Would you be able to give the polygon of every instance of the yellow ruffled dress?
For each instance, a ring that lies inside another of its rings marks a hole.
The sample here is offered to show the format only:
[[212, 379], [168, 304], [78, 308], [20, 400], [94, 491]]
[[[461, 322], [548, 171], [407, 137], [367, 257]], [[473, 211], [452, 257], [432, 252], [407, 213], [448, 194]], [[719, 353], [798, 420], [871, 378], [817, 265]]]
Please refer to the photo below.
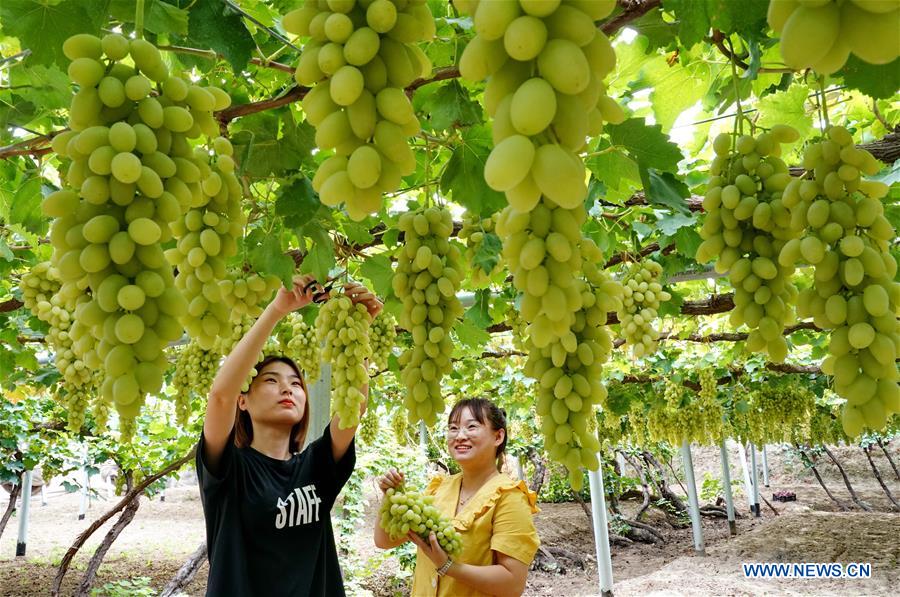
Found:
[[[530, 566], [540, 543], [533, 521], [533, 514], [538, 512], [536, 494], [528, 489], [524, 481], [517, 481], [502, 473], [489, 480], [464, 506], [455, 517], [454, 513], [460, 492], [462, 474], [433, 478], [425, 492], [435, 496], [434, 504], [444, 515], [452, 518], [455, 527], [462, 535], [463, 551], [454, 561], [468, 564], [485, 566], [494, 564], [493, 551], [504, 553]], [[487, 595], [449, 577], [438, 578], [434, 564], [420, 550], [417, 556], [411, 595], [415, 597], [479, 597]]]

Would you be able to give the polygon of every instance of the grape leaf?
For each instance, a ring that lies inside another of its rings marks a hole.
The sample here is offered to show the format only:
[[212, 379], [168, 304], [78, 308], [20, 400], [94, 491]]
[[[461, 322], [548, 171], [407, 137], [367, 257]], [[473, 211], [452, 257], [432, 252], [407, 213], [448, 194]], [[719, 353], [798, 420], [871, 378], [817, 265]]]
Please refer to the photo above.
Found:
[[325, 229], [318, 222], [314, 221], [304, 227], [303, 232], [310, 242], [310, 247], [300, 266], [300, 272], [305, 273], [312, 273], [319, 281], [324, 282], [328, 277], [329, 272], [335, 264], [334, 246], [331, 238]]
[[262, 112], [241, 118], [241, 130], [233, 134], [232, 143], [241, 165], [241, 172], [256, 177], [263, 177], [298, 170], [302, 164], [312, 164], [311, 151], [314, 146], [314, 130], [307, 122], [295, 123], [288, 111], [284, 110], [281, 119], [276, 113]]
[[41, 189], [41, 177], [31, 177], [21, 184], [10, 205], [9, 218], [9, 223], [22, 225], [26, 230], [40, 235], [45, 232], [49, 223], [42, 213], [40, 205], [42, 200]]
[[856, 89], [869, 96], [878, 99], [889, 98], [895, 94], [900, 87], [900, 57], [887, 65], [872, 65], [864, 62], [852, 54], [840, 72], [846, 85], [852, 89]]
[[[187, 10], [179, 8], [161, 0], [145, 0], [144, 13], [144, 29], [157, 34], [173, 33], [182, 36], [188, 35], [188, 24], [189, 14]], [[113, 17], [122, 21], [131, 23], [135, 21], [136, 12], [134, 0], [111, 0], [109, 11]]]
[[661, 171], [676, 172], [678, 163], [683, 157], [677, 145], [671, 142], [667, 135], [663, 133], [660, 125], [649, 125], [641, 118], [631, 118], [618, 125], [608, 125], [606, 129], [612, 143], [625, 149], [632, 159], [636, 161], [640, 169], [654, 168]]
[[482, 111], [479, 104], [471, 100], [467, 90], [456, 81], [450, 81], [430, 96], [423, 107], [426, 113], [430, 114], [430, 123], [433, 130], [438, 131], [446, 130], [458, 125], [466, 126], [482, 122]]
[[294, 270], [294, 260], [283, 252], [278, 235], [274, 234], [269, 234], [264, 236], [261, 244], [254, 248], [250, 255], [251, 262], [258, 273], [275, 274], [282, 280], [286, 287], [290, 287]]
[[256, 46], [240, 15], [234, 12], [221, 0], [197, 0], [190, 6], [187, 40], [192, 47], [209, 48], [224, 56], [236, 74], [245, 68]]
[[275, 214], [284, 217], [284, 227], [289, 228], [300, 228], [310, 221], [315, 215], [321, 204], [307, 177], [301, 177], [289, 185], [281, 187], [275, 205]]
[[50, 110], [69, 107], [72, 96], [71, 83], [66, 73], [55, 65], [46, 66], [42, 65], [27, 66], [23, 65], [10, 70], [10, 87], [17, 88], [16, 93], [22, 98], [40, 107], [44, 110]]
[[502, 244], [500, 238], [494, 233], [485, 232], [482, 241], [475, 252], [473, 259], [473, 264], [478, 267], [486, 274], [490, 274], [499, 261], [502, 248]]
[[480, 289], [475, 292], [475, 299], [474, 303], [465, 313], [464, 317], [472, 322], [480, 328], [485, 328], [491, 325], [492, 319], [489, 312], [491, 291], [487, 289]]
[[810, 90], [806, 85], [795, 84], [786, 90], [768, 95], [759, 100], [758, 105], [759, 118], [757, 122], [762, 127], [769, 128], [776, 124], [784, 124], [794, 127], [800, 134], [801, 139], [807, 138], [812, 131], [813, 127], [812, 117], [806, 112], [806, 103]]
[[462, 321], [454, 325], [453, 329], [459, 341], [471, 348], [479, 348], [485, 345], [490, 339], [490, 334], [486, 331], [478, 326], [470, 318], [464, 318]]
[[746, 39], [760, 39], [765, 37], [767, 27], [766, 18], [769, 0], [743, 0], [722, 2], [721, 0], [664, 0], [662, 5], [665, 9], [674, 13], [678, 23], [679, 37], [685, 47], [690, 47], [704, 39], [711, 28], [717, 29], [726, 34], [738, 33]]
[[3, 0], [0, 4], [0, 25], [6, 35], [17, 37], [23, 49], [32, 51], [26, 62], [30, 64], [41, 64], [48, 65], [55, 63], [66, 69], [69, 61], [62, 52], [62, 44], [68, 37], [80, 33], [88, 33], [99, 34], [108, 14], [108, 0], [104, 1], [78, 2], [74, 0], [64, 0], [52, 3], [40, 0]]
[[360, 273], [372, 282], [372, 288], [378, 297], [387, 298], [393, 294], [392, 283], [393, 271], [389, 257], [385, 254], [379, 254], [368, 257], [362, 264], [360, 268]]
[[696, 223], [697, 219], [695, 215], [682, 213], [666, 213], [661, 215], [657, 221], [659, 230], [665, 235], [670, 237], [676, 234], [681, 229], [685, 227], [693, 227]]
[[468, 211], [482, 215], [488, 215], [502, 208], [506, 203], [504, 196], [487, 186], [484, 180], [484, 164], [493, 145], [490, 134], [485, 127], [471, 127], [464, 133], [461, 141], [452, 154], [440, 179], [440, 188], [443, 193], [451, 193], [454, 201], [465, 207]]
[[[610, 189], [621, 190], [623, 180], [629, 180], [636, 183], [640, 181], [640, 173], [636, 162], [629, 157], [622, 151], [615, 149], [589, 157], [586, 161], [586, 166], [600, 182]], [[606, 148], [598, 147], [599, 152]]]

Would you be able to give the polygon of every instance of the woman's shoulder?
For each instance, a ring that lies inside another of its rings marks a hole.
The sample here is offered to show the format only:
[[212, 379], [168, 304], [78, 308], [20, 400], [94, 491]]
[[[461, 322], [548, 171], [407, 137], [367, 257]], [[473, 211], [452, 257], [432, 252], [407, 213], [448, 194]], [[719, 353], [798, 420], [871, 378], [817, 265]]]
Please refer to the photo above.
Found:
[[540, 511], [537, 505], [537, 494], [529, 489], [524, 480], [513, 479], [504, 473], [500, 473], [496, 478], [495, 486], [492, 493], [495, 498], [495, 503], [513, 503], [517, 504], [522, 503], [526, 504], [533, 514]]
[[462, 476], [460, 472], [456, 474], [439, 474], [431, 478], [431, 479], [425, 489], [425, 494], [435, 495], [442, 487], [445, 488], [449, 487], [453, 484], [455, 480]]

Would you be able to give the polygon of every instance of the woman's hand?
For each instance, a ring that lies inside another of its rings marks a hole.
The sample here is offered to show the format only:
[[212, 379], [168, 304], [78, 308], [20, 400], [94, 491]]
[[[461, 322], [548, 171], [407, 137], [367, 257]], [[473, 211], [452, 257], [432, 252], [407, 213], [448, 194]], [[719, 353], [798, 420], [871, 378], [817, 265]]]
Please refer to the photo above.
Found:
[[397, 469], [391, 468], [382, 476], [377, 479], [377, 483], [380, 490], [384, 493], [390, 488], [396, 488], [402, 485], [404, 481], [404, 477], [403, 473], [398, 471]]
[[366, 308], [372, 320], [382, 311], [383, 303], [371, 292], [363, 285], [356, 283], [348, 283], [343, 286], [344, 292], [351, 300], [355, 304], [362, 303]]
[[441, 568], [449, 559], [448, 555], [441, 547], [434, 532], [430, 532], [429, 539], [427, 542], [414, 532], [410, 531], [407, 536], [433, 563], [436, 568]]
[[312, 275], [304, 275], [293, 278], [293, 285], [291, 289], [287, 289], [283, 287], [279, 288], [274, 299], [270, 303], [269, 307], [274, 310], [282, 317], [286, 314], [304, 307], [313, 301], [313, 295], [323, 287], [317, 283]]

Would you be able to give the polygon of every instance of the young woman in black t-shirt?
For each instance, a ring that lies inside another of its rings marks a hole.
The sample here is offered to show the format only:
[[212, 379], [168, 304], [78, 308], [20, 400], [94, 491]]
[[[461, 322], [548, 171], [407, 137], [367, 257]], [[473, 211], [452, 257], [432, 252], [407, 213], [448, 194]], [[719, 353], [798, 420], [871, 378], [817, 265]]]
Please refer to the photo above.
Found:
[[[320, 437], [300, 452], [309, 422], [307, 385], [294, 361], [283, 357], [267, 357], [259, 366], [246, 394], [239, 391], [257, 361], [257, 357], [278, 321], [290, 312], [308, 305], [318, 287], [307, 288], [311, 278], [298, 278], [292, 290], [281, 289], [256, 322], [226, 358], [211, 386], [201, 439], [197, 451], [197, 468], [206, 523], [210, 567], [207, 595], [273, 596], [288, 595], [344, 595], [330, 518], [331, 506], [352, 472], [355, 461], [354, 438], [356, 427], [341, 429], [335, 416]], [[347, 284], [343, 291], [356, 303], [363, 303], [373, 319], [383, 307], [376, 297], [361, 285]], [[361, 391], [367, 397], [367, 385]]]

